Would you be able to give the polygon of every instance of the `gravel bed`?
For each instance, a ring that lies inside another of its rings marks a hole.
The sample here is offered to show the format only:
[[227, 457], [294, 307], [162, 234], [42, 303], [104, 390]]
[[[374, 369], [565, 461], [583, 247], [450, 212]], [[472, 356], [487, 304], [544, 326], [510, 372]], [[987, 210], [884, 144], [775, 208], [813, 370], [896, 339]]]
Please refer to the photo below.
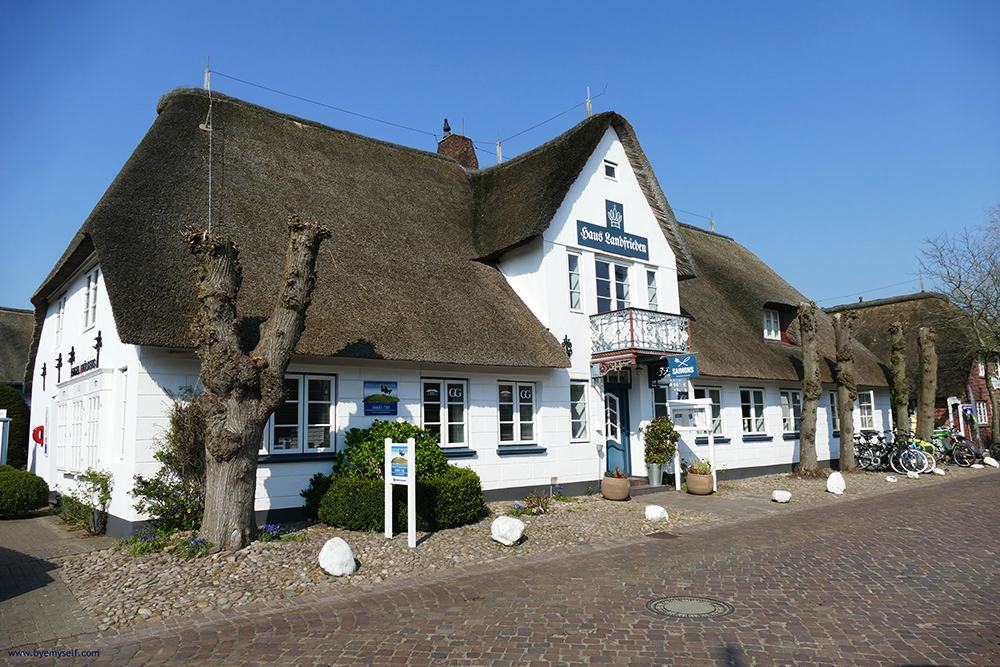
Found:
[[[717, 514], [672, 508], [668, 501], [669, 524], [646, 521], [644, 496], [634, 496], [630, 502], [609, 502], [598, 496], [583, 496], [567, 501], [553, 501], [546, 514], [519, 517], [526, 525], [525, 540], [515, 547], [505, 547], [491, 539], [491, 521], [511, 509], [511, 502], [487, 504], [490, 514], [472, 525], [430, 533], [417, 533], [418, 548], [409, 549], [405, 532], [387, 541], [381, 533], [350, 532], [316, 523], [301, 530], [307, 539], [254, 543], [239, 552], [224, 552], [189, 560], [170, 552], [133, 557], [109, 549], [67, 559], [60, 570], [64, 581], [102, 630], [141, 624], [152, 618], [166, 618], [209, 608], [233, 608], [311, 593], [324, 593], [426, 572], [432, 573], [495, 560], [570, 549], [576, 545], [696, 525], [723, 518]], [[780, 489], [792, 492], [792, 504], [802, 505], [868, 496], [983, 471], [951, 468], [945, 477], [924, 476], [916, 481], [897, 475], [898, 483], [888, 483], [883, 472], [846, 474], [847, 492], [840, 497], [827, 493], [825, 479], [775, 475], [719, 483], [719, 497], [769, 504], [771, 491]], [[360, 565], [356, 575], [340, 578], [329, 576], [318, 565], [318, 555], [325, 541], [338, 535], [347, 541]]]

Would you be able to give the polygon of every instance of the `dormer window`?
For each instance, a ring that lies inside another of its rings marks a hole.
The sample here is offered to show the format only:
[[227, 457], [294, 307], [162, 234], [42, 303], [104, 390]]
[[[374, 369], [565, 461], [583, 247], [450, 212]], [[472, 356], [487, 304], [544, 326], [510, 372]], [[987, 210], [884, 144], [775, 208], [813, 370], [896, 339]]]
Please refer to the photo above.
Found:
[[765, 308], [763, 311], [763, 327], [764, 337], [766, 340], [781, 341], [781, 324], [780, 315], [778, 311], [774, 309]]

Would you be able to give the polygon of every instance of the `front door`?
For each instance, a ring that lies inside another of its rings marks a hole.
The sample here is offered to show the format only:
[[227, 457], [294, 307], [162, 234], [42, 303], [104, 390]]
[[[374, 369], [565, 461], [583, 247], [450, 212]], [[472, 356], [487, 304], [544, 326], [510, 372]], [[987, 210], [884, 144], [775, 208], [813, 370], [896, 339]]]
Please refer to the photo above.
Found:
[[605, 424], [607, 470], [612, 471], [617, 469], [626, 474], [631, 475], [630, 462], [629, 437], [628, 387], [621, 385], [605, 385], [605, 406], [606, 426]]

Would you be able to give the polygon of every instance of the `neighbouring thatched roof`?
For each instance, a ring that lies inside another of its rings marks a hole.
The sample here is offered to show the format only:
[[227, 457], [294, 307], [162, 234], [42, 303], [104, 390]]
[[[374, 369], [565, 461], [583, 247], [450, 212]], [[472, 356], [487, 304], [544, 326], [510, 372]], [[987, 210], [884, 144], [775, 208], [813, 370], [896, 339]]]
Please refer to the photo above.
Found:
[[920, 327], [929, 327], [937, 332], [936, 349], [938, 355], [937, 392], [939, 397], [961, 396], [967, 384], [972, 360], [967, 331], [956, 325], [956, 317], [961, 311], [951, 303], [946, 295], [934, 292], [924, 292], [910, 295], [842, 305], [826, 309], [827, 313], [852, 312], [858, 316], [854, 326], [855, 337], [875, 353], [888, 365], [890, 357], [890, 338], [888, 327], [897, 321], [905, 326], [906, 348], [906, 375], [911, 397], [915, 398], [920, 376], [919, 366], [918, 333]]
[[636, 156], [640, 179], [686, 276], [694, 271], [669, 208], [626, 121], [612, 112], [590, 118], [552, 142], [505, 164], [483, 170], [467, 170], [449, 158], [345, 132], [212, 93], [212, 133], [199, 128], [206, 119], [210, 99], [204, 90], [178, 89], [160, 99], [157, 119], [31, 301], [42, 314], [54, 292], [91, 252], [97, 252], [120, 338], [128, 344], [191, 348], [190, 323], [196, 310], [193, 264], [179, 233], [185, 225], [207, 226], [209, 138], [212, 142], [212, 233], [235, 241], [240, 249], [244, 280], [238, 303], [240, 313], [251, 326], [269, 315], [281, 275], [287, 239], [286, 220], [290, 213], [329, 225], [334, 237], [323, 244], [317, 263], [318, 282], [297, 354], [491, 366], [564, 367], [570, 362], [556, 339], [517, 296], [492, 261], [504, 251], [542, 233], [608, 126], [615, 127], [630, 154]]
[[34, 324], [34, 314], [29, 310], [0, 307], [0, 384], [21, 385], [23, 380], [27, 363]]
[[[681, 228], [695, 261], [698, 277], [679, 283], [682, 312], [691, 317], [692, 349], [697, 353], [699, 372], [703, 376], [800, 382], [802, 378], [801, 348], [797, 345], [765, 341], [763, 337], [763, 311], [765, 306], [792, 314], [806, 298], [786, 282], [756, 256], [731, 238], [682, 224]], [[821, 310], [817, 312], [822, 380], [826, 383], [833, 383], [836, 358], [833, 326], [830, 317]], [[855, 381], [860, 386], [887, 386], [885, 370], [867, 348], [855, 345]], [[797, 341], [797, 319], [788, 328], [793, 343]]]

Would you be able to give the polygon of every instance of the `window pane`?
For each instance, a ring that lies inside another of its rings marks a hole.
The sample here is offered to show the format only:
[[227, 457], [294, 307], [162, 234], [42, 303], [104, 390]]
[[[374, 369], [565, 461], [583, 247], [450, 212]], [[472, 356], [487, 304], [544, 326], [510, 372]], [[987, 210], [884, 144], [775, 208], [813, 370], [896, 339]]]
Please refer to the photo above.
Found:
[[299, 411], [298, 403], [294, 402], [287, 401], [275, 411], [275, 423], [281, 425], [298, 425]]
[[449, 444], [457, 444], [464, 443], [464, 424], [452, 424], [448, 426]]
[[528, 423], [526, 424], [522, 423], [520, 427], [520, 436], [522, 441], [529, 441], [533, 440], [533, 424]]
[[430, 424], [437, 424], [441, 422], [441, 407], [437, 404], [427, 403], [424, 407], [424, 416], [425, 428]]
[[507, 404], [501, 403], [499, 407], [500, 422], [512, 422], [514, 413], [513, 406], [512, 404]]
[[531, 422], [533, 419], [533, 406], [529, 404], [521, 404], [519, 412], [519, 417], [521, 422]]
[[513, 434], [513, 423], [500, 423], [500, 441], [511, 441], [514, 439]]
[[284, 427], [280, 427], [276, 426], [274, 430], [275, 436], [275, 440], [274, 449], [282, 451], [298, 450], [298, 426]]
[[308, 421], [309, 425], [326, 425], [330, 424], [330, 406], [326, 403], [311, 403], [308, 407]]
[[297, 378], [286, 378], [285, 381], [286, 397], [286, 401], [299, 401], [299, 382]]
[[433, 402], [440, 402], [441, 397], [440, 394], [440, 383], [424, 383], [424, 403]]
[[328, 427], [324, 426], [310, 426], [307, 431], [307, 446], [310, 448], [324, 448], [330, 446], [330, 432]]
[[460, 403], [458, 404], [453, 403], [448, 405], [448, 422], [454, 424], [462, 424], [464, 421], [464, 405]]
[[598, 279], [610, 280], [610, 273], [609, 264], [601, 261], [596, 261], [596, 274]]
[[331, 399], [331, 381], [327, 380], [320, 380], [310, 379], [308, 382], [308, 401], [323, 402], [329, 403]]

